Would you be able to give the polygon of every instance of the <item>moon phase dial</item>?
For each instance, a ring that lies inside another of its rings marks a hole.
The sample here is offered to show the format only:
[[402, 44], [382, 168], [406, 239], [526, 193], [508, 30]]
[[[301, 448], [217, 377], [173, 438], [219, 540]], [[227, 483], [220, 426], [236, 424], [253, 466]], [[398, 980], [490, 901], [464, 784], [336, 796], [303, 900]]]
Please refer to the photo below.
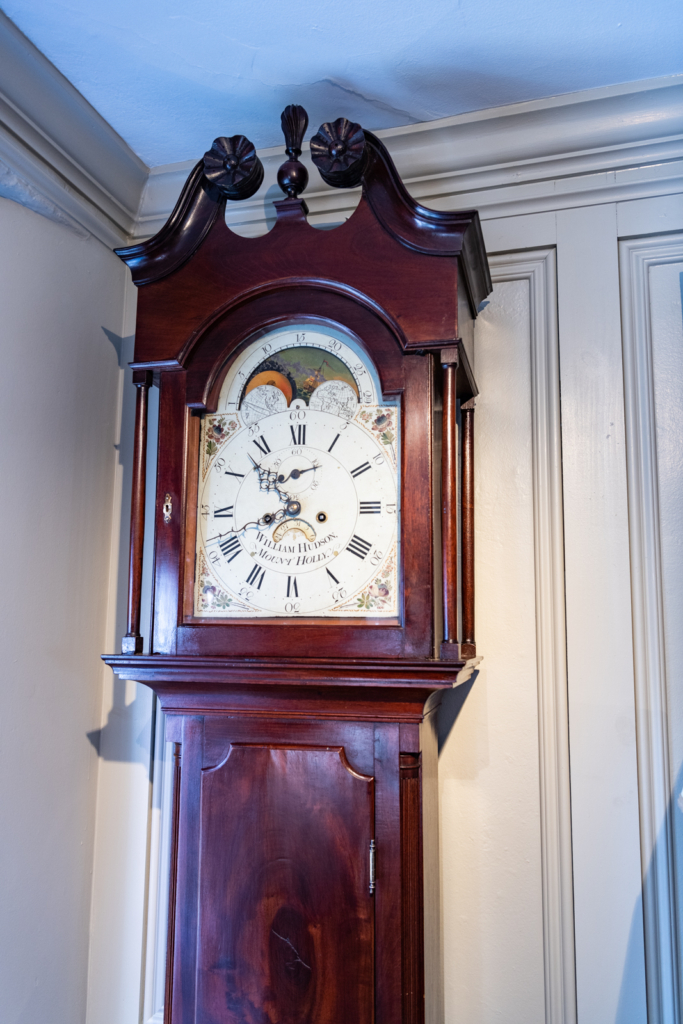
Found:
[[328, 330], [316, 324], [300, 323], [276, 330], [252, 343], [233, 362], [222, 385], [217, 412], [241, 413], [243, 422], [250, 424], [285, 408], [303, 407], [327, 412], [351, 421], [360, 405], [377, 405], [379, 396], [375, 373], [365, 355], [360, 352], [358, 343], [339, 328], [332, 327]]

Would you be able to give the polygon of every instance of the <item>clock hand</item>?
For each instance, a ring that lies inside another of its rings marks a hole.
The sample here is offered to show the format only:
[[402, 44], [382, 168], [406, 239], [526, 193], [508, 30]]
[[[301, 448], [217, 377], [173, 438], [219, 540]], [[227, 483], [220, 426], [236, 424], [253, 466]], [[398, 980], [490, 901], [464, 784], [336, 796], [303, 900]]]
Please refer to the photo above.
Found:
[[290, 479], [290, 478], [296, 480], [306, 472], [313, 471], [321, 467], [317, 464], [302, 470], [293, 469], [287, 477], [284, 477], [281, 473], [277, 478], [277, 482], [281, 484]]
[[234, 529], [218, 534], [213, 537], [207, 539], [205, 543], [210, 543], [230, 535], [235, 535], [245, 531], [249, 527], [254, 526], [259, 528], [268, 527], [283, 520], [286, 517], [290, 519], [299, 515], [301, 511], [301, 503], [297, 500], [286, 496], [285, 508], [279, 509], [274, 513], [266, 513], [257, 520], [248, 522], [238, 529]]
[[250, 453], [247, 453], [253, 467], [257, 471], [259, 478], [259, 490], [268, 492], [272, 490], [276, 493], [280, 501], [285, 502], [289, 500], [287, 494], [279, 489], [277, 485], [277, 476], [276, 472], [265, 469], [255, 462]]
[[243, 532], [250, 527], [268, 527], [280, 521], [287, 515], [293, 515], [285, 508], [277, 510], [275, 513], [266, 513], [257, 520], [245, 523], [241, 528], [229, 530], [206, 539], [206, 544], [214, 542], [231, 535], [236, 535]]

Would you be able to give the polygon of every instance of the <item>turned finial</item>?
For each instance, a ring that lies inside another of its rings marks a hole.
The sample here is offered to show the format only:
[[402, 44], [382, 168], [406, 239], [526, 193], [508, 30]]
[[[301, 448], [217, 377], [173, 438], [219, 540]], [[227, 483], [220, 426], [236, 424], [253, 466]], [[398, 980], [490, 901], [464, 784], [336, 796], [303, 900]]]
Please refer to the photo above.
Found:
[[279, 167], [277, 178], [279, 186], [289, 199], [293, 199], [298, 197], [308, 184], [308, 172], [305, 166], [299, 159], [304, 135], [308, 125], [308, 115], [304, 108], [298, 105], [288, 105], [282, 113], [281, 118], [282, 129], [285, 137], [286, 151], [289, 159]]

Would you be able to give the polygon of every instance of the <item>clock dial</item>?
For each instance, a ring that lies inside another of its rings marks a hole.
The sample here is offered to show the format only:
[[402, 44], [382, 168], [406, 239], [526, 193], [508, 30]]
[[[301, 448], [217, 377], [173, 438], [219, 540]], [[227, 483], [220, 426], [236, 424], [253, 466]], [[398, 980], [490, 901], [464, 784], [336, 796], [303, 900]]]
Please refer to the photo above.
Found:
[[[263, 368], [263, 349], [270, 336], [255, 343], [242, 360], [244, 379], [234, 369], [224, 384], [218, 406], [227, 410], [227, 396], [241, 389], [238, 410], [204, 416], [202, 428], [195, 589], [195, 615], [202, 617], [342, 616], [351, 617], [396, 617], [399, 613], [398, 586], [398, 407], [358, 402], [358, 396], [377, 394], [371, 370], [348, 345], [347, 361], [339, 371], [327, 349], [301, 345], [301, 330], [278, 333], [272, 346], [279, 363]], [[292, 392], [275, 378], [276, 372], [286, 378]], [[281, 337], [289, 338], [289, 345], [275, 350]], [[338, 338], [321, 337], [342, 345]]]
[[317, 325], [297, 324], [277, 329], [254, 342], [238, 355], [229, 370], [221, 390], [217, 412], [235, 412], [241, 408], [244, 397], [259, 386], [275, 387], [282, 392], [288, 406], [297, 399], [307, 405], [317, 389], [333, 381], [336, 388], [323, 390], [315, 401], [329, 404], [334, 400], [344, 408], [349, 408], [350, 392], [358, 403], [373, 405], [379, 402], [379, 388], [374, 371], [360, 351], [357, 342], [337, 328], [323, 329]]

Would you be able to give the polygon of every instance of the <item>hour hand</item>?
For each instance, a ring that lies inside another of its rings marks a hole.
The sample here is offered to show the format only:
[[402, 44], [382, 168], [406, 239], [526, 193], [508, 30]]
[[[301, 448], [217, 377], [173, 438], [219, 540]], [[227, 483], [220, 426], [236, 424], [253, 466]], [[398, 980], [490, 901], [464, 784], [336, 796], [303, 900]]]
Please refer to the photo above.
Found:
[[278, 486], [276, 473], [263, 468], [255, 462], [251, 454], [247, 453], [249, 459], [252, 463], [253, 469], [257, 471], [259, 482], [259, 489], [266, 492], [275, 491], [280, 501], [287, 501], [287, 496], [280, 491]]
[[280, 509], [275, 512], [264, 513], [259, 519], [247, 522], [241, 528], [229, 530], [225, 533], [219, 533], [212, 537], [207, 538], [206, 543], [211, 543], [217, 541], [226, 536], [235, 536], [243, 532], [250, 527], [268, 527], [282, 520], [286, 513], [286, 509]]

